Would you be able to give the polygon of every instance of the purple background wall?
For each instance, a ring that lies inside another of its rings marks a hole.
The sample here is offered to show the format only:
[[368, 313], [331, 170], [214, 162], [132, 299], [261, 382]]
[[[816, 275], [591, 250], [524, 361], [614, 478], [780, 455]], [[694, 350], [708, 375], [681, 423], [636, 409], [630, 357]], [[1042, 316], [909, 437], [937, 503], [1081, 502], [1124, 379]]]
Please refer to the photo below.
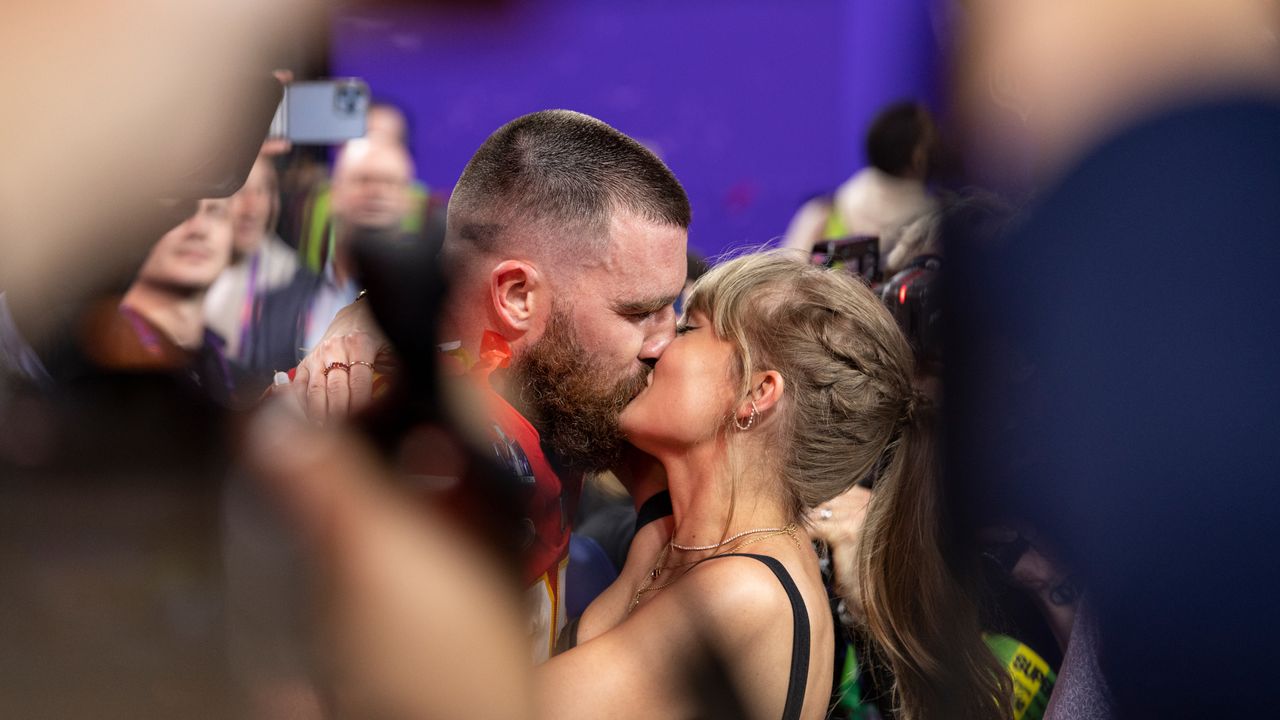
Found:
[[374, 93], [407, 108], [414, 127], [413, 148], [420, 178], [430, 186], [451, 187], [472, 152], [492, 130], [516, 116], [544, 108], [563, 107], [595, 115], [657, 150], [685, 185], [695, 210], [690, 245], [708, 255], [778, 237], [800, 201], [832, 188], [862, 165], [861, 133], [881, 104], [904, 96], [934, 97], [936, 56], [926, 0], [666, 0], [643, 2], [603, 2], [588, 0], [530, 0], [489, 9], [368, 7], [342, 10], [334, 20], [332, 73], [367, 78]]

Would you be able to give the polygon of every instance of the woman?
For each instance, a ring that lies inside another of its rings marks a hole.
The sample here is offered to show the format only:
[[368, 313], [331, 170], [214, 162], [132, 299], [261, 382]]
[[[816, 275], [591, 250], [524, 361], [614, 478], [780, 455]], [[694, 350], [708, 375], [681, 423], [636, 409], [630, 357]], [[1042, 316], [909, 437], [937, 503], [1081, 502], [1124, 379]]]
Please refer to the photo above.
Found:
[[588, 609], [590, 629], [579, 646], [551, 660], [541, 672], [542, 705], [559, 717], [690, 717], [725, 714], [725, 698], [708, 679], [724, 679], [742, 717], [820, 718], [826, 716], [831, 687], [834, 632], [815, 553], [800, 523], [806, 511], [842, 493], [863, 477], [879, 470], [878, 497], [869, 510], [861, 568], [868, 623], [897, 679], [903, 717], [979, 718], [1005, 715], [1006, 681], [979, 638], [974, 605], [959, 588], [939, 550], [928, 421], [912, 385], [912, 352], [892, 318], [867, 287], [849, 275], [823, 270], [777, 252], [741, 257], [711, 270], [694, 288], [676, 338], [657, 363], [649, 384], [622, 413], [621, 426], [635, 446], [657, 458], [667, 472], [675, 528], [664, 546], [636, 546], [620, 579]]

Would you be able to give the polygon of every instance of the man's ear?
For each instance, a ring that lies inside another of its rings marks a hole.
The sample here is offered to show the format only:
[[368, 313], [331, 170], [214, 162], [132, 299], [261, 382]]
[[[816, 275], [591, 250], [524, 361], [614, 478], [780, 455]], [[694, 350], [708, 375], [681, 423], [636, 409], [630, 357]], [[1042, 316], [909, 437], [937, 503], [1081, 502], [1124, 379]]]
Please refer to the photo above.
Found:
[[745, 423], [751, 415], [753, 403], [756, 411], [759, 415], [765, 415], [779, 403], [783, 396], [785, 383], [782, 376], [779, 372], [771, 370], [753, 374], [751, 388], [747, 398], [740, 405], [737, 412], [737, 417]]
[[489, 281], [491, 305], [497, 326], [496, 330], [509, 339], [515, 339], [536, 328], [544, 314], [547, 296], [547, 285], [545, 279], [534, 265], [519, 260], [505, 260], [491, 270]]

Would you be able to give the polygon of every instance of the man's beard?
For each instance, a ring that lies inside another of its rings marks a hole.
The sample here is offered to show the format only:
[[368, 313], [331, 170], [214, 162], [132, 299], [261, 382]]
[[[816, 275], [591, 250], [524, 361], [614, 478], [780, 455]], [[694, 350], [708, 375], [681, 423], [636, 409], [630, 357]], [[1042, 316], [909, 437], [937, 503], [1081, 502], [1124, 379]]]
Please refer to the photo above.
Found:
[[619, 459], [625, 440], [619, 428], [618, 420], [620, 412], [645, 386], [650, 371], [647, 367], [620, 380], [612, 377], [594, 361], [593, 355], [582, 347], [567, 315], [553, 309], [546, 333], [513, 365], [519, 384], [519, 397], [530, 420], [540, 432], [543, 443], [552, 451], [553, 462], [567, 470], [583, 472], [598, 472], [614, 466]]

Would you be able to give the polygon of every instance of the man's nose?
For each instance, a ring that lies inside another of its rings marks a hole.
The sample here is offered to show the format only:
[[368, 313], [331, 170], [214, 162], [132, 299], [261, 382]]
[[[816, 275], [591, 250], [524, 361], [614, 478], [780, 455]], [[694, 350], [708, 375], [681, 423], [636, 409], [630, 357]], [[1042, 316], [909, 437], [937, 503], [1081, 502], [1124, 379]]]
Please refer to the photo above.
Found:
[[197, 213], [185, 221], [184, 226], [184, 235], [190, 237], [202, 237], [206, 235], [209, 227], [208, 219], [201, 213]]
[[657, 361], [665, 350], [675, 338], [676, 326], [674, 310], [670, 305], [652, 318], [652, 329], [647, 335], [641, 349], [639, 359], [651, 365]]

